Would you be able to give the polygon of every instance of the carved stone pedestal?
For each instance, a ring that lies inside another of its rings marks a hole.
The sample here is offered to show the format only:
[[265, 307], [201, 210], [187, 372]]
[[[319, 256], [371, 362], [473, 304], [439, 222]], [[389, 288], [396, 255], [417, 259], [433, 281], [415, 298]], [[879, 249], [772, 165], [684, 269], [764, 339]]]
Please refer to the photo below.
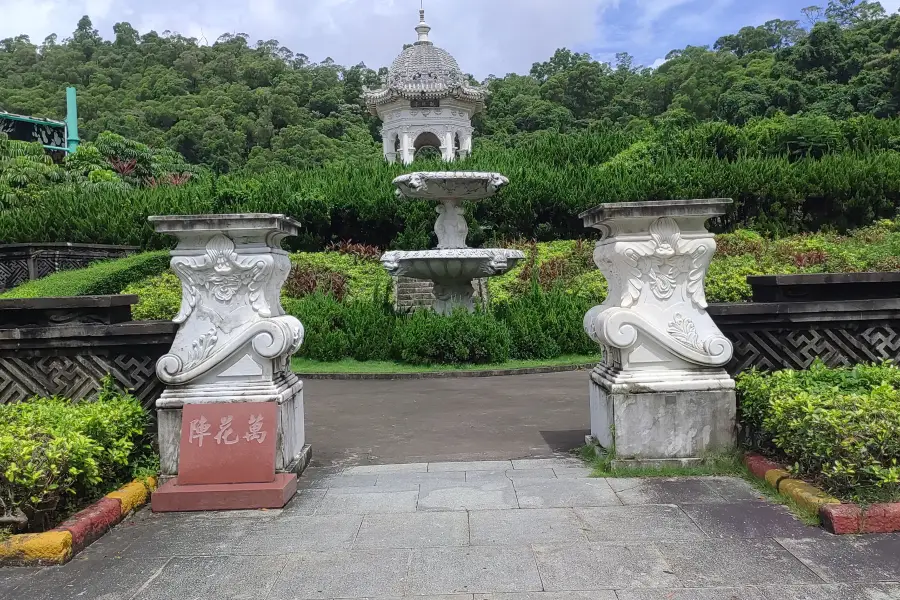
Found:
[[[288, 254], [280, 248], [281, 240], [298, 232], [299, 224], [283, 215], [249, 214], [243, 215], [171, 216], [150, 218], [157, 231], [178, 237], [178, 245], [172, 252], [171, 266], [182, 282], [182, 305], [175, 320], [180, 326], [170, 352], [157, 362], [157, 377], [168, 386], [157, 402], [162, 479], [177, 476], [188, 423], [181, 423], [184, 406], [233, 404], [236, 415], [243, 406], [252, 411], [253, 404], [273, 405], [271, 429], [267, 430], [274, 440], [274, 472], [299, 474], [308, 463], [310, 453], [305, 441], [302, 381], [290, 370], [290, 359], [303, 342], [303, 326], [296, 318], [286, 315], [280, 303], [280, 290], [291, 268]], [[226, 431], [232, 426], [239, 437], [248, 424], [226, 421], [231, 415], [222, 414], [207, 425], [213, 435], [205, 440], [208, 448], [220, 447], [223, 453], [235, 437]], [[210, 483], [255, 483], [244, 481], [216, 481]]]
[[586, 226], [598, 229], [604, 234], [596, 246], [594, 260], [610, 284], [607, 300], [587, 313], [584, 322], [586, 333], [603, 347], [603, 361], [592, 372], [590, 385], [592, 438], [621, 458], [642, 461], [694, 458], [734, 446], [736, 405], [733, 381], [724, 369], [734, 350], [707, 313], [704, 286], [705, 276], [715, 248], [714, 238], [705, 228], [705, 220], [724, 213], [731, 200], [718, 199], [606, 204], [581, 214]]

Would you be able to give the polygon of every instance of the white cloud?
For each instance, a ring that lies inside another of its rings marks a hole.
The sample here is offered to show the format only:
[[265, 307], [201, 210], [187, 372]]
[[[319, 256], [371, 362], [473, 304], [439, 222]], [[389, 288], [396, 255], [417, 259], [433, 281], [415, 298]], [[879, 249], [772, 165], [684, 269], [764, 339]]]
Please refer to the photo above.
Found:
[[[419, 4], [418, 0], [201, 0], [157, 0], [153, 3], [125, 0], [0, 0], [0, 14], [13, 17], [0, 19], [0, 38], [28, 32], [36, 43], [54, 31], [60, 38], [69, 37], [81, 15], [88, 14], [103, 36], [111, 37], [114, 22], [129, 20], [140, 32], [169, 30], [214, 42], [221, 33], [248, 33], [251, 41], [273, 39], [317, 62], [329, 56], [342, 65], [364, 62], [374, 68], [389, 65], [405, 44], [415, 41]], [[557, 0], [425, 0], [427, 19], [432, 28], [431, 40], [453, 53], [463, 68], [480, 78], [492, 73], [527, 72], [533, 62], [546, 60], [558, 47], [580, 48], [592, 45], [596, 36], [601, 9], [620, 0], [566, 0], [562, 8]], [[668, 3], [684, 0], [661, 0]]]
[[654, 69], [658, 68], [667, 61], [665, 57], [660, 57], [653, 61], [649, 66]]

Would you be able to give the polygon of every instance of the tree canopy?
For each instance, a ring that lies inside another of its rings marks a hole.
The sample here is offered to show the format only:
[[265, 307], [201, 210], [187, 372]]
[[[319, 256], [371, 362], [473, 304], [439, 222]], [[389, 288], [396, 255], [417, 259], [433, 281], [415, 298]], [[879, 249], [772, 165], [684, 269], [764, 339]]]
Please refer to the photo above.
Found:
[[[387, 70], [360, 65], [341, 66], [328, 59], [318, 64], [270, 39], [251, 43], [245, 34], [225, 34], [209, 45], [170, 31], [141, 33], [125, 21], [114, 26], [114, 39], [103, 40], [86, 15], [66, 40], [51, 35], [38, 45], [24, 35], [0, 40], [0, 108], [10, 112], [58, 118], [65, 113], [65, 86], [78, 87], [82, 136], [92, 141], [106, 130], [156, 148], [167, 148], [183, 155], [187, 161], [223, 173], [244, 170], [259, 172], [276, 165], [298, 168], [380, 157], [379, 121], [367, 113], [360, 97], [364, 86], [377, 84]], [[774, 20], [723, 36], [708, 47], [691, 46], [670, 52], [665, 63], [655, 69], [640, 66], [624, 51], [610, 65], [564, 48], [526, 73], [492, 77], [483, 82], [492, 92], [485, 112], [476, 118], [476, 135], [502, 140], [528, 132], [554, 130], [563, 133], [599, 127], [639, 131], [651, 126], [686, 126], [711, 120], [737, 125], [778, 114], [827, 116], [838, 121], [862, 114], [880, 118], [896, 116], [900, 107], [900, 15], [887, 16], [879, 3], [866, 0], [831, 0], [826, 7], [809, 6], [797, 20]]]

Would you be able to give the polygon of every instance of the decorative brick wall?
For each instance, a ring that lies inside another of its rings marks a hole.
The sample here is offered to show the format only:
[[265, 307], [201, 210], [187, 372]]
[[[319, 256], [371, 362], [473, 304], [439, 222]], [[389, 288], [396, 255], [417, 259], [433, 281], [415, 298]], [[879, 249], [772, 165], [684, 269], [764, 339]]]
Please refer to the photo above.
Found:
[[178, 325], [168, 321], [131, 321], [130, 306], [137, 302], [137, 297], [119, 295], [70, 298], [51, 298], [0, 300], [0, 404], [26, 400], [35, 396], [60, 396], [73, 399], [89, 399], [95, 396], [104, 377], [109, 373], [120, 388], [129, 389], [152, 412], [163, 387], [156, 377], [156, 360], [170, 350]]

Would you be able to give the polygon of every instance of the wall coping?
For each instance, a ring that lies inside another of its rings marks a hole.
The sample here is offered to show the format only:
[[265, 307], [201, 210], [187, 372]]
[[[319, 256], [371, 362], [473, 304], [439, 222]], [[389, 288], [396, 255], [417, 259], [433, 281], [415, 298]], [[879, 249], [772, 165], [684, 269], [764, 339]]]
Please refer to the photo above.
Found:
[[[88, 308], [105, 308], [136, 305], [140, 300], [137, 295], [119, 294], [113, 295], [25, 298], [0, 299], [0, 314], [5, 311], [34, 310]], [[4, 327], [2, 320], [0, 320], [0, 330]]]
[[31, 248], [71, 248], [75, 249], [132, 250], [139, 250], [140, 246], [98, 244], [86, 243], [60, 242], [29, 242], [27, 243], [18, 243], [0, 244], [0, 254], [4, 250], [8, 249]]

